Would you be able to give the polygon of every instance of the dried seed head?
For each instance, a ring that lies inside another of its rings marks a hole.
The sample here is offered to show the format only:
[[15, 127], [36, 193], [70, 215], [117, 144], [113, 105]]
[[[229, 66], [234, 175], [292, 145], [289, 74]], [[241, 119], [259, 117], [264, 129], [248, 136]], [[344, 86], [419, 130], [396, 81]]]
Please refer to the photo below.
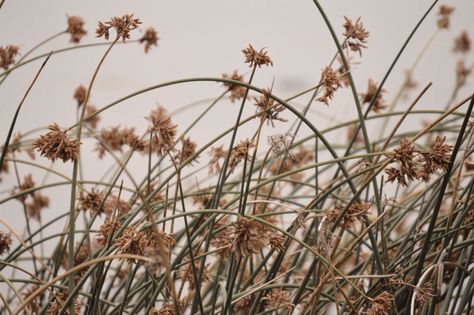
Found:
[[100, 159], [102, 159], [105, 154], [105, 152], [110, 151], [114, 152], [115, 151], [121, 153], [124, 145], [127, 145], [131, 148], [136, 151], [143, 151], [145, 148], [145, 144], [135, 133], [135, 128], [122, 128], [119, 126], [115, 127], [111, 127], [107, 129], [101, 129], [98, 139], [99, 141], [96, 146], [95, 151], [97, 151]]
[[[360, 94], [361, 100], [363, 104], [371, 102], [377, 91], [377, 84], [374, 80], [370, 79], [369, 78], [367, 91], [366, 93], [362, 93]], [[384, 100], [383, 99], [383, 93], [386, 93], [385, 89], [382, 89], [376, 98], [371, 109], [373, 111], [377, 113], [387, 107]]]
[[97, 111], [97, 108], [93, 105], [89, 104], [86, 109], [85, 115], [84, 122], [86, 125], [88, 127], [93, 130], [95, 130], [97, 127], [98, 123], [100, 120], [100, 116], [98, 115], [90, 116], [93, 114]]
[[249, 159], [251, 158], [250, 153], [250, 149], [255, 147], [255, 145], [254, 141], [250, 139], [245, 139], [247, 140], [243, 140], [237, 145], [232, 149], [229, 164], [230, 171], [233, 172], [238, 163], [245, 159]]
[[[24, 178], [22, 182], [21, 182], [19, 186], [15, 186], [11, 194], [15, 194], [21, 192], [26, 191], [35, 187], [35, 183], [32, 178], [32, 174], [27, 174], [29, 175], [24, 176]], [[27, 195], [23, 195], [16, 197], [17, 200], [21, 202], [25, 202], [28, 196], [33, 194], [33, 192], [32, 192]]]
[[275, 156], [278, 156], [283, 154], [287, 154], [291, 159], [295, 159], [294, 155], [290, 152], [290, 146], [291, 142], [294, 137], [293, 135], [287, 134], [275, 134], [277, 135], [272, 135], [268, 137], [268, 141], [270, 148]]
[[427, 182], [430, 180], [430, 176], [438, 170], [441, 169], [447, 172], [450, 162], [452, 149], [452, 145], [444, 144], [445, 137], [438, 136], [435, 141], [430, 150], [430, 151], [421, 153], [422, 159], [421, 159], [424, 163], [424, 167], [422, 177], [423, 180]]
[[72, 139], [68, 137], [66, 130], [61, 130], [59, 126], [55, 123], [48, 126], [49, 132], [44, 135], [42, 135], [37, 139], [33, 141], [33, 148], [40, 152], [41, 156], [44, 156], [49, 159], [53, 161], [60, 158], [64, 162], [71, 160], [73, 161], [77, 159], [79, 152], [80, 143], [78, 139]]
[[341, 87], [341, 85], [338, 74], [330, 67], [325, 67], [322, 71], [320, 83], [320, 85], [324, 90], [324, 95], [318, 98], [317, 101], [322, 102], [328, 105], [328, 101], [332, 99], [337, 89]]
[[[177, 277], [183, 281], [187, 282], [191, 291], [195, 291], [196, 285], [195, 280], [192, 268], [191, 263], [189, 263], [180, 268], [176, 273]], [[200, 285], [201, 285], [206, 282], [209, 281], [209, 272], [208, 265], [206, 265], [204, 269], [201, 273], [202, 275], [200, 281]], [[199, 272], [199, 270], [196, 271]]]
[[423, 166], [419, 158], [419, 152], [411, 140], [407, 138], [402, 138], [399, 147], [389, 156], [393, 157], [394, 161], [399, 164], [398, 168], [394, 168], [392, 167], [385, 169], [385, 172], [388, 176], [387, 181], [392, 182], [396, 180], [403, 186], [407, 186], [407, 179], [410, 181], [421, 178], [423, 174]]
[[177, 132], [177, 127], [172, 121], [165, 108], [161, 106], [158, 106], [157, 109], [151, 111], [151, 113], [145, 118], [152, 123], [148, 130], [149, 132], [153, 134], [151, 145], [151, 151], [163, 156], [167, 152], [173, 150], [175, 143], [175, 139]]
[[[174, 158], [178, 163], [182, 163], [188, 159], [195, 154], [196, 150], [197, 144], [188, 137], [182, 139], [182, 147], [181, 152], [177, 153]], [[197, 161], [198, 156], [196, 156], [188, 163], [190, 166], [193, 162]]]
[[[76, 266], [87, 261], [89, 259], [90, 255], [89, 245], [85, 243], [79, 244], [81, 243], [77, 243], [75, 247], [74, 256], [74, 266]], [[68, 268], [68, 253], [66, 252], [61, 263], [62, 267], [67, 270]]]
[[81, 85], [77, 87], [74, 92], [73, 97], [77, 102], [77, 104], [78, 106], [82, 105], [85, 101], [87, 93], [87, 90], [85, 86]]
[[213, 147], [211, 148], [211, 152], [208, 154], [212, 157], [211, 158], [208, 165], [209, 165], [209, 174], [216, 174], [220, 172], [221, 168], [221, 166], [219, 162], [220, 159], [224, 159], [227, 155], [228, 151], [224, 149], [224, 145], [222, 145], [218, 147]]
[[97, 238], [97, 243], [103, 246], [105, 246], [107, 243], [108, 238], [111, 238], [114, 233], [121, 227], [121, 225], [119, 221], [110, 217], [109, 216], [101, 226], [100, 226]]
[[27, 217], [35, 219], [40, 222], [41, 220], [41, 210], [45, 208], [49, 207], [49, 197], [48, 197], [37, 192], [35, 192], [32, 196], [32, 200], [29, 202], [25, 203], [27, 213]]
[[[124, 253], [138, 255], [144, 255], [144, 251], [148, 244], [148, 240], [146, 235], [143, 231], [139, 231], [134, 227], [132, 226], [125, 229], [122, 234], [115, 239], [114, 244], [117, 248], [120, 253]], [[131, 258], [130, 262], [135, 262], [135, 260]]]
[[270, 124], [274, 127], [274, 121], [276, 120], [284, 122], [288, 120], [280, 117], [279, 118], [279, 114], [285, 110], [284, 106], [278, 103], [275, 103], [273, 98], [270, 97], [271, 93], [271, 89], [263, 89], [263, 94], [259, 97], [254, 97], [256, 108], [257, 106], [257, 113], [259, 117], [263, 120], [267, 122], [267, 125]]
[[135, 19], [133, 14], [126, 14], [121, 17], [116, 16], [111, 18], [110, 21], [103, 23], [104, 22], [99, 22], [96, 32], [97, 37], [103, 37], [108, 41], [110, 33], [109, 32], [110, 28], [114, 28], [117, 34], [117, 39], [122, 38], [123, 41], [130, 38], [129, 31], [136, 29], [141, 22], [137, 19]]
[[471, 40], [467, 31], [463, 30], [459, 36], [455, 38], [453, 51], [457, 53], [466, 54], [471, 50]]
[[[61, 310], [65, 303], [68, 297], [68, 293], [66, 289], [60, 289], [59, 291], [53, 292], [53, 296], [52, 300], [49, 305], [47, 312], [48, 315], [56, 315], [60, 314], [59, 311]], [[74, 315], [80, 315], [82, 306], [81, 302], [76, 298], [73, 299], [74, 307]], [[66, 307], [63, 313], [62, 311], [61, 314], [70, 315], [70, 310]]]
[[466, 67], [464, 59], [462, 59], [457, 62], [456, 67], [456, 84], [457, 88], [459, 88], [463, 87], [466, 83], [468, 78], [472, 71], [472, 66], [468, 68]]
[[263, 65], [267, 66], [272, 65], [273, 67], [273, 63], [271, 59], [267, 54], [267, 50], [266, 52], [264, 47], [258, 53], [249, 43], [248, 47], [243, 49], [242, 52], [244, 53], [245, 59], [245, 63], [249, 63], [249, 67], [253, 67], [254, 65], [260, 67]]
[[379, 295], [372, 300], [371, 303], [371, 308], [367, 311], [366, 315], [388, 315], [390, 314], [389, 310], [393, 307], [394, 303], [394, 298], [392, 294], [386, 291], [384, 291]]
[[82, 190], [79, 196], [79, 198], [78, 211], [90, 211], [92, 215], [93, 214], [96, 213], [100, 216], [103, 212], [103, 208], [101, 212], [99, 208], [103, 200], [103, 192], [98, 191], [96, 188], [91, 188], [93, 189], [89, 192], [84, 193]]
[[357, 52], [362, 56], [362, 48], [368, 48], [364, 44], [366, 45], [369, 34], [369, 32], [365, 30], [359, 16], [354, 25], [350, 18], [344, 16], [345, 22], [343, 25], [345, 31], [343, 34], [346, 38], [343, 44], [343, 48], [348, 48], [352, 51]]
[[79, 43], [83, 36], [84, 36], [88, 33], [87, 32], [84, 28], [84, 26], [85, 22], [83, 18], [79, 16], [68, 16], [67, 18], [67, 22], [68, 26], [66, 32], [70, 34], [71, 35], [70, 40], [71, 43], [75, 43], [75, 44]]
[[232, 249], [234, 251], [241, 256], [245, 257], [261, 251], [264, 247], [268, 246], [270, 242], [270, 238], [266, 230], [263, 225], [256, 221], [243, 217], [239, 217], [235, 223], [233, 223], [233, 230], [232, 234], [233, 238]]
[[437, 14], [438, 16], [438, 20], [437, 22], [438, 28], [442, 29], [443, 28], [448, 29], [450, 24], [450, 16], [455, 9], [454, 7], [446, 5], [441, 5]]
[[[244, 98], [247, 90], [245, 87], [236, 85], [226, 82], [222, 83], [230, 92], [229, 100], [233, 103]], [[243, 75], [239, 75], [237, 70], [234, 70], [232, 74], [231, 75], [227, 74], [222, 74], [222, 78], [224, 79], [237, 81], [242, 82], [244, 82], [244, 78]]]
[[[339, 223], [339, 226], [343, 229], [349, 229], [356, 220], [362, 221], [367, 212], [370, 207], [370, 203], [362, 203], [356, 202], [351, 205]], [[337, 205], [334, 209], [329, 209], [325, 210], [326, 219], [329, 224], [335, 222], [338, 217], [344, 209], [345, 207], [341, 205]]]
[[265, 308], [268, 309], [276, 310], [278, 312], [279, 310], [282, 311], [285, 309], [289, 312], [294, 308], [294, 304], [291, 303], [291, 299], [289, 291], [285, 291], [277, 289], [273, 289], [262, 298], [262, 300], [265, 304]]
[[0, 49], [0, 67], [7, 71], [8, 67], [14, 63], [15, 63], [15, 58], [19, 53], [19, 49], [17, 46], [13, 45], [8, 45], [6, 46], [1, 46]]
[[148, 53], [152, 46], [157, 46], [158, 41], [159, 39], [157, 31], [152, 27], [150, 27], [146, 29], [144, 34], [139, 40], [140, 43], [145, 43], [144, 49], [146, 54], [147, 53]]
[[10, 245], [12, 244], [12, 240], [10, 234], [11, 233], [5, 233], [0, 231], [0, 256], [4, 255], [2, 254], [8, 253], [10, 249]]

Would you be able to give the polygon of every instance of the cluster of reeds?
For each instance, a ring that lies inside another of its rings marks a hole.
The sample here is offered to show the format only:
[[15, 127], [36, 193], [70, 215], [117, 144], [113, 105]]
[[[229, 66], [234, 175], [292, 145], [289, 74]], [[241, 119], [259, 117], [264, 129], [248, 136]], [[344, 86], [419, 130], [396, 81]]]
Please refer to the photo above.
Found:
[[[459, 59], [453, 91], [445, 89], [451, 97], [444, 109], [420, 110], [415, 108], [431, 85], [416, 85], [412, 77], [416, 63], [411, 67], [392, 102], [386, 101], [385, 83], [425, 16], [438, 14], [437, 33], [449, 28], [454, 7], [433, 4], [415, 27], [381, 81], [369, 80], [366, 92], [357, 91], [351, 71], [356, 59], [363, 63], [363, 54], [371, 42], [361, 18], [345, 17], [338, 35], [318, 1], [314, 2], [335, 41], [336, 52], [313, 86], [286, 99], [275, 94], [272, 87], [254, 86], [254, 77], [274, 64], [270, 48], [255, 48], [250, 44], [242, 49], [242, 60], [249, 70], [246, 76], [236, 71], [221, 77], [189, 78], [156, 84], [97, 107], [91, 105], [96, 79], [110, 52], [134, 41], [144, 45], [145, 54], [158, 45], [158, 32], [151, 27], [136, 33], [142, 22], [131, 13], [98, 23], [96, 35], [105, 41], [97, 46], [105, 48], [88, 83], [71, 92], [71, 103], [77, 102], [77, 123], [66, 127], [59, 120], [39, 129], [17, 132], [15, 125], [27, 96], [38, 80], [51, 55], [88, 46], [81, 43], [86, 33], [83, 17], [68, 16], [66, 29], [55, 36], [68, 35], [73, 46], [44, 55], [34, 55], [39, 45], [24, 53], [16, 45], [0, 46], [0, 85], [20, 68], [36, 60], [43, 61], [10, 122], [9, 133], [2, 136], [0, 180], [17, 183], [12, 186], [1, 185], [0, 204], [5, 205], [24, 223], [20, 231], [0, 213], [0, 314], [348, 314], [467, 314], [473, 311], [474, 281], [474, 225], [472, 91], [466, 89], [472, 67], [467, 64], [472, 45], [467, 31], [455, 38], [454, 53]], [[100, 118], [110, 109], [141, 94], [170, 86], [197, 83], [222, 84], [222, 91], [189, 126], [177, 125], [169, 108], [160, 105], [144, 116], [145, 132], [139, 133], [134, 125], [101, 126]], [[342, 89], [350, 89], [357, 117], [321, 130], [307, 117], [313, 107], [337, 106], [332, 97]], [[194, 138], [195, 124], [207, 118], [212, 108], [229, 105], [235, 113], [235, 124], [215, 133], [215, 138], [204, 143]], [[80, 169], [86, 159], [104, 159], [107, 168], [100, 178], [84, 178]], [[43, 218], [53, 196], [47, 191], [61, 185], [70, 197], [69, 205], [49, 209], [49, 220]], [[402, 131], [407, 117], [428, 116], [423, 127]], [[385, 122], [379, 136], [368, 132], [367, 123]], [[328, 141], [330, 133], [347, 129], [347, 139]], [[147, 167], [144, 175], [128, 166], [133, 158]], [[293, 104], [302, 95], [310, 95], [310, 101], [301, 109]], [[280, 124], [289, 130], [285, 133], [272, 133], [272, 129]], [[83, 149], [85, 142], [94, 146], [90, 151]], [[251, 131], [249, 137], [242, 136], [242, 130]]]

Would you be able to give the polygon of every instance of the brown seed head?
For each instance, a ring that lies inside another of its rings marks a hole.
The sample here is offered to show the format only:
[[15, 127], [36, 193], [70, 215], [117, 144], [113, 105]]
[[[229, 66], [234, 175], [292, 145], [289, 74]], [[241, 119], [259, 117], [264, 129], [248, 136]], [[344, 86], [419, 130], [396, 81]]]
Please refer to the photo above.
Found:
[[346, 38], [343, 44], [343, 48], [348, 48], [352, 51], [357, 52], [362, 56], [362, 48], [367, 48], [366, 44], [369, 34], [369, 32], [365, 30], [361, 21], [361, 18], [359, 17], [354, 24], [350, 18], [344, 16], [345, 22], [343, 25], [345, 31], [343, 34]]
[[90, 129], [95, 130], [97, 127], [99, 120], [100, 122], [100, 117], [99, 115], [95, 115], [91, 117], [91, 115], [95, 113], [98, 109], [93, 105], [89, 104], [86, 109], [85, 115], [84, 122]]
[[323, 96], [319, 97], [316, 101], [322, 102], [328, 105], [328, 101], [332, 99], [337, 89], [341, 87], [341, 85], [338, 74], [330, 67], [325, 67], [322, 71], [320, 83], [320, 86], [324, 89], [324, 93]]
[[[374, 80], [370, 79], [369, 78], [367, 91], [366, 93], [362, 93], [360, 94], [361, 100], [363, 104], [371, 102], [377, 91], [377, 84]], [[372, 107], [371, 110], [377, 113], [381, 111], [383, 109], [387, 107], [384, 100], [383, 99], [383, 93], [386, 93], [385, 89], [382, 89], [379, 94], [378, 94]]]
[[456, 67], [456, 80], [457, 88], [459, 88], [463, 87], [466, 83], [468, 78], [472, 71], [472, 66], [468, 68], [465, 64], [465, 61], [466, 60], [462, 59], [457, 62]]
[[[175, 159], [178, 163], [182, 163], [188, 159], [195, 154], [196, 150], [197, 144], [188, 137], [186, 137], [182, 139], [182, 147], [181, 152], [175, 155]], [[197, 161], [198, 156], [196, 156], [187, 164], [191, 165], [193, 162]]]
[[466, 54], [471, 50], [471, 40], [467, 31], [463, 30], [459, 36], [455, 38], [453, 51], [457, 53]]
[[121, 17], [116, 16], [111, 18], [110, 21], [103, 23], [104, 22], [99, 22], [96, 32], [97, 37], [103, 37], [108, 41], [110, 33], [109, 32], [110, 28], [114, 28], [117, 34], [117, 39], [122, 38], [123, 41], [130, 38], [129, 31], [136, 29], [141, 22], [137, 19], [134, 18], [133, 14], [126, 14]]
[[269, 56], [267, 54], [267, 50], [266, 52], [264, 47], [258, 53], [249, 43], [248, 47], [243, 49], [242, 52], [244, 53], [245, 59], [245, 63], [249, 63], [249, 67], [253, 67], [254, 65], [260, 67], [263, 65], [267, 66], [272, 65], [273, 67], [273, 63]]
[[144, 34], [139, 40], [140, 43], [145, 43], [144, 49], [146, 54], [147, 53], [148, 53], [152, 46], [157, 46], [158, 41], [159, 39], [157, 31], [152, 27], [150, 27], [146, 29]]
[[257, 110], [258, 116], [263, 120], [267, 122], [267, 125], [270, 124], [274, 127], [274, 121], [276, 120], [284, 122], [288, 120], [280, 117], [279, 118], [279, 114], [285, 110], [284, 106], [278, 103], [275, 103], [273, 98], [270, 97], [271, 93], [271, 89], [263, 89], [263, 94], [259, 97], [254, 97], [255, 103]]
[[85, 22], [83, 18], [79, 16], [68, 16], [67, 18], [67, 22], [68, 26], [66, 32], [70, 34], [70, 42], [75, 44], [79, 43], [83, 36], [84, 36], [88, 33], [87, 32], [84, 28], [84, 26]]
[[108, 238], [112, 237], [112, 236], [121, 226], [120, 222], [118, 220], [110, 218], [109, 216], [101, 226], [100, 226], [98, 234], [97, 239], [98, 244], [105, 246], [107, 243]]
[[289, 291], [285, 291], [277, 289], [273, 289], [262, 298], [262, 300], [265, 304], [265, 308], [268, 309], [272, 309], [278, 312], [279, 311], [283, 312], [283, 309], [286, 309], [289, 313], [294, 308], [294, 304], [291, 303], [291, 299]]
[[77, 87], [74, 92], [73, 97], [77, 102], [77, 104], [78, 106], [82, 105], [85, 101], [87, 93], [87, 90], [85, 86], [81, 85]]
[[[139, 231], [134, 227], [132, 226], [125, 229], [122, 234], [116, 238], [114, 244], [117, 248], [120, 253], [123, 253], [139, 255], [144, 255], [144, 251], [148, 244], [148, 240], [146, 235], [143, 231]], [[131, 258], [131, 262], [135, 262], [135, 260]]]
[[209, 174], [215, 174], [219, 173], [221, 169], [221, 164], [220, 166], [219, 160], [224, 159], [227, 155], [228, 151], [226, 149], [225, 150], [223, 145], [222, 145], [218, 147], [213, 147], [211, 148], [211, 152], [208, 154], [212, 157], [211, 158], [208, 165], [209, 165]]
[[161, 155], [172, 150], [175, 144], [175, 139], [177, 132], [177, 127], [172, 121], [165, 108], [161, 106], [158, 106], [157, 109], [151, 111], [151, 113], [145, 118], [152, 123], [148, 130], [153, 135], [151, 146], [151, 150]]
[[[236, 102], [235, 101], [243, 99], [245, 96], [247, 89], [244, 87], [236, 85], [226, 82], [222, 83], [230, 92], [230, 94], [229, 98], [232, 103]], [[221, 75], [223, 79], [232, 80], [242, 82], [244, 82], [244, 78], [243, 75], [239, 75], [237, 70], [234, 70], [232, 74], [230, 75], [225, 73]]]
[[455, 9], [454, 7], [446, 5], [441, 5], [437, 14], [438, 16], [437, 26], [441, 29], [443, 28], [448, 29], [450, 24], [450, 16]]
[[32, 200], [29, 202], [25, 203], [26, 208], [27, 212], [27, 216], [30, 218], [36, 219], [37, 221], [41, 221], [41, 210], [45, 208], [49, 207], [49, 197], [41, 194], [37, 192], [35, 192], [32, 196]]
[[233, 237], [232, 250], [236, 252], [239, 255], [245, 257], [259, 252], [265, 247], [269, 245], [270, 241], [269, 235], [264, 227], [259, 223], [251, 219], [248, 219], [244, 217], [239, 217], [233, 225], [233, 231], [232, 235]]
[[[51, 301], [47, 310], [47, 314], [50, 315], [56, 315], [60, 314], [59, 311], [61, 310], [65, 303], [68, 297], [68, 292], [64, 289], [60, 289], [59, 291], [53, 292], [53, 296], [52, 301]], [[74, 314], [72, 315], [80, 315], [81, 313], [82, 303], [81, 305], [80, 301], [76, 298], [73, 299], [74, 307]], [[64, 312], [61, 312], [61, 314], [70, 315], [70, 310], [66, 307]]]
[[254, 141], [250, 139], [245, 139], [247, 140], [243, 140], [237, 145], [232, 149], [229, 164], [230, 171], [233, 172], [233, 171], [238, 164], [239, 163], [244, 159], [249, 159], [251, 158], [250, 153], [249, 154], [251, 148], [255, 147], [255, 145]]
[[367, 311], [367, 315], [388, 315], [390, 314], [389, 310], [394, 306], [394, 298], [392, 294], [386, 291], [384, 291], [379, 295], [372, 300], [371, 303], [372, 303], [371, 308]]
[[95, 188], [91, 188], [93, 189], [89, 192], [85, 192], [81, 191], [79, 198], [78, 210], [81, 211], [90, 211], [92, 215], [93, 214], [96, 213], [100, 215], [103, 213], [103, 208], [101, 212], [99, 208], [103, 200], [103, 192], [101, 192], [97, 189]]
[[10, 249], [10, 245], [12, 244], [12, 240], [10, 235], [9, 233], [5, 233], [0, 231], [0, 256], [1, 256], [6, 253], [8, 253]]
[[8, 67], [14, 63], [15, 63], [15, 58], [19, 53], [19, 49], [17, 46], [13, 45], [8, 45], [6, 46], [1, 46], [0, 49], [0, 67], [7, 71]]
[[44, 156], [49, 159], [53, 161], [60, 158], [64, 162], [71, 160], [74, 161], [78, 157], [79, 151], [80, 143], [78, 139], [72, 139], [68, 137], [66, 130], [61, 130], [59, 126], [55, 123], [48, 126], [49, 132], [44, 135], [42, 135], [37, 139], [33, 141], [33, 148], [40, 152], [41, 156]]

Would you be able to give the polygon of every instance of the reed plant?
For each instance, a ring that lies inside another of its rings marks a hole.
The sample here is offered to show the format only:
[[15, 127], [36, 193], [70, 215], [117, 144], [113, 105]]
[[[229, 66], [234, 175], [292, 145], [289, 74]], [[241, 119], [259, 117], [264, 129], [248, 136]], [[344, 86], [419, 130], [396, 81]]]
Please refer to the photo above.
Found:
[[[455, 8], [433, 2], [417, 22], [381, 79], [357, 83], [352, 72], [370, 46], [370, 31], [365, 28], [363, 18], [345, 16], [335, 28], [319, 1], [314, 0], [314, 8], [325, 22], [335, 51], [312, 85], [289, 97], [275, 94], [272, 81], [265, 86], [255, 85], [255, 78], [272, 67], [278, 67], [270, 47], [242, 46], [241, 70], [217, 76], [185, 78], [153, 84], [98, 106], [92, 105], [102, 69], [113, 52], [127, 45], [143, 45], [146, 54], [158, 49], [159, 33], [153, 28], [143, 28], [140, 18], [131, 13], [98, 22], [95, 34], [103, 42], [84, 45], [85, 19], [68, 15], [66, 28], [25, 52], [13, 44], [0, 47], [0, 86], [27, 65], [32, 78], [12, 117], [0, 118], [10, 126], [2, 138], [0, 165], [0, 205], [15, 213], [15, 223], [8, 221], [12, 216], [0, 212], [0, 314], [147, 314], [160, 315], [193, 314], [469, 314], [473, 311], [474, 281], [473, 105], [470, 58], [472, 44], [467, 30], [454, 38], [453, 58], [457, 58], [456, 82], [442, 90], [450, 101], [430, 110], [416, 108], [433, 84], [414, 81], [415, 68], [433, 41], [429, 39], [396, 91], [386, 92], [386, 80], [402, 69], [399, 60], [428, 16], [436, 16], [434, 34], [448, 30]], [[71, 92], [71, 102], [77, 109], [76, 123], [67, 125], [60, 121], [18, 132], [16, 123], [52, 58], [92, 46], [97, 52], [97, 64], [88, 82]], [[141, 126], [128, 125], [127, 119], [115, 126], [103, 125], [101, 119], [122, 103], [131, 103], [141, 95], [170, 88], [205, 84], [221, 86], [220, 94], [173, 110], [161, 104], [144, 114]], [[315, 111], [337, 106], [334, 95], [348, 89], [355, 116], [322, 128], [311, 118]], [[214, 111], [219, 109], [233, 120], [224, 130], [212, 129], [212, 139], [196, 139], [197, 128], [213, 128]], [[68, 36], [72, 45], [43, 55], [37, 51], [48, 42], [60, 36]], [[92, 159], [102, 164], [90, 178], [84, 172], [85, 164]], [[57, 196], [56, 187], [69, 201], [46, 210]], [[175, 115], [190, 116], [189, 124], [176, 124]], [[412, 123], [418, 117], [426, 117], [423, 125]], [[195, 108], [206, 107], [195, 116]]]

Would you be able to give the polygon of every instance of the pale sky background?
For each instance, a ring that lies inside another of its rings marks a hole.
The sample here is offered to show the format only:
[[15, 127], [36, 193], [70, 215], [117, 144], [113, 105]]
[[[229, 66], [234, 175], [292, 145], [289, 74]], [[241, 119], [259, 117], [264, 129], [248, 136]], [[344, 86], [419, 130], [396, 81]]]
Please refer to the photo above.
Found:
[[[160, 43], [145, 56], [142, 45], [134, 44], [116, 46], [101, 69], [92, 92], [91, 103], [101, 107], [136, 90], [167, 81], [193, 77], [220, 77], [222, 73], [237, 69], [242, 73], [248, 72], [241, 50], [250, 43], [257, 49], [266, 47], [274, 63], [274, 67], [258, 69], [254, 84], [263, 88], [271, 85], [274, 79], [274, 94], [286, 98], [315, 85], [319, 80], [321, 71], [330, 61], [337, 48], [312, 0], [168, 1], [122, 1], [6, 0], [0, 11], [0, 45], [16, 44], [23, 53], [46, 38], [66, 28], [66, 15], [79, 15], [85, 19], [88, 33], [81, 43], [104, 42], [95, 38], [96, 21], [106, 21], [112, 16], [132, 13], [143, 22], [142, 29], [152, 25], [159, 31]], [[410, 32], [432, 3], [426, 0], [346, 0], [342, 1], [320, 1], [341, 40], [345, 15], [355, 20], [360, 16], [370, 36], [359, 65], [354, 68], [353, 74], [359, 93], [365, 92], [369, 77], [379, 82]], [[86, 85], [106, 47], [101, 46], [67, 52], [52, 56], [21, 110], [15, 130], [24, 132], [56, 122], [65, 128], [74, 122], [76, 105], [72, 97], [75, 88], [80, 84]], [[439, 32], [415, 71], [414, 78], [419, 84], [418, 90], [432, 80], [433, 86], [416, 108], [444, 108], [454, 85], [456, 56], [452, 54], [453, 40], [463, 29], [474, 35], [474, 0], [458, 0], [438, 2], [455, 6], [450, 29]], [[146, 121], [142, 118], [159, 103], [171, 111], [195, 101], [217, 97], [224, 89], [217, 83], [192, 83], [150, 92], [123, 103], [103, 114], [99, 128], [120, 124], [124, 126], [136, 126], [139, 131], [145, 131]], [[42, 62], [36, 61], [12, 73], [0, 87], [0, 139], [3, 143], [16, 107]], [[403, 79], [404, 70], [412, 65], [418, 54], [436, 28], [437, 6], [430, 14], [410, 43], [386, 84], [386, 101], [392, 100]], [[315, 102], [310, 118], [319, 128], [354, 117], [355, 109], [352, 97], [347, 89], [338, 92], [329, 107]], [[192, 137], [201, 145], [234, 122], [238, 105], [223, 102], [192, 132]], [[66, 211], [69, 190], [63, 187], [48, 190], [53, 196], [50, 209], [45, 210], [45, 218], [51, 218]], [[0, 215], [17, 228], [21, 228], [23, 223], [14, 216], [21, 210], [19, 202], [11, 201], [0, 205]], [[182, 129], [210, 102], [172, 117]], [[68, 36], [64, 35], [41, 48], [35, 55], [71, 45]], [[96, 157], [94, 153], [85, 160], [85, 178], [96, 177], [99, 167], [94, 164]], [[5, 198], [16, 181], [11, 171], [0, 185], [1, 198]], [[474, 79], [470, 78], [467, 87], [460, 91], [459, 98], [463, 98], [472, 92]], [[71, 176], [70, 165], [58, 165], [57, 169]], [[20, 172], [21, 178], [31, 170], [21, 165]], [[137, 39], [143, 34], [138, 30], [131, 33], [132, 38]], [[297, 99], [296, 104], [306, 104], [308, 97]], [[38, 157], [36, 161], [44, 165], [50, 165], [45, 159]], [[400, 102], [404, 109], [412, 98]], [[473, 63], [472, 52], [467, 59], [469, 65]], [[335, 137], [343, 137], [346, 133], [337, 133]], [[249, 105], [248, 115], [255, 110]], [[282, 129], [288, 129], [291, 119]], [[371, 130], [376, 131], [378, 126], [370, 126]], [[135, 166], [140, 168], [142, 162], [136, 162]], [[35, 180], [40, 183], [41, 173]], [[418, 123], [421, 117], [410, 122]]]

